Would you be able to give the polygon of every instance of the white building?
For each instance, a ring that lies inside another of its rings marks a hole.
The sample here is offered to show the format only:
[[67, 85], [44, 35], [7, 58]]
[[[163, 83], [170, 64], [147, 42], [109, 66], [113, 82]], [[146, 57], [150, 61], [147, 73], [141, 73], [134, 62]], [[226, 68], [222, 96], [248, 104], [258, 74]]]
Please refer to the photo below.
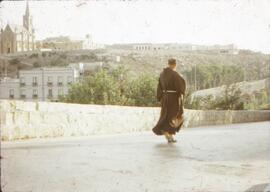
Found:
[[239, 52], [239, 50], [238, 50], [236, 45], [232, 44], [227, 44], [229, 45], [207, 45], [209, 46], [205, 45], [193, 45], [192, 48], [193, 51], [205, 51], [217, 53], [222, 54], [238, 54]]
[[79, 76], [78, 70], [70, 67], [68, 68], [62, 68], [42, 68], [30, 70], [23, 70], [19, 71], [19, 79], [11, 79], [5, 78], [0, 81], [0, 99], [16, 99], [29, 100], [54, 101], [58, 100], [59, 96], [68, 94], [69, 89], [71, 84], [76, 81]]
[[154, 44], [146, 43], [144, 44], [134, 44], [133, 46], [133, 50], [140, 51], [152, 51], [165, 50], [166, 48], [167, 47], [163, 44]]
[[0, 99], [19, 99], [20, 95], [20, 83], [19, 79], [5, 78], [4, 78], [0, 80]]
[[80, 75], [82, 75], [86, 72], [92, 72], [102, 69], [103, 65], [103, 62], [89, 62], [85, 63], [84, 61], [84, 63], [80, 62], [81, 63], [70, 63], [68, 66], [77, 70], [78, 70]]
[[133, 50], [142, 52], [151, 51], [173, 50], [182, 51], [198, 51], [215, 53], [220, 54], [238, 54], [239, 50], [237, 49], [236, 45], [232, 44], [224, 45], [202, 45], [182, 44], [173, 43], [161, 44], [156, 44], [146, 43], [144, 44], [133, 44]]

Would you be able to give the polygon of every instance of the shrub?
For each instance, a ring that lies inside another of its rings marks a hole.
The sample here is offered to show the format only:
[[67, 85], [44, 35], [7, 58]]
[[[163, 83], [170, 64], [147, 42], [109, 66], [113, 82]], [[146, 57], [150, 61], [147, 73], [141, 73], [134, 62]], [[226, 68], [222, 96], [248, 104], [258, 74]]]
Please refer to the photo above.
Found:
[[33, 63], [33, 67], [37, 68], [42, 66], [40, 64], [40, 63], [36, 61], [36, 62]]
[[34, 53], [30, 55], [29, 58], [38, 58], [38, 53]]
[[13, 59], [12, 59], [8, 62], [12, 65], [16, 65], [20, 63], [19, 59], [15, 58]]

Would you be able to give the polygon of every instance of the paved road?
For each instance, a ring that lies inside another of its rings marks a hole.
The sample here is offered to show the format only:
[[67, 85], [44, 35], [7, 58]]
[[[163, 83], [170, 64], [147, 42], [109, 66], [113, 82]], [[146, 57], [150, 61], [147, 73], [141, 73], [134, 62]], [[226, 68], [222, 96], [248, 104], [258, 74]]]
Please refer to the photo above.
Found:
[[194, 191], [198, 192], [245, 191], [254, 185], [270, 183], [270, 121], [257, 123], [241, 124], [183, 129], [177, 137], [178, 144], [167, 144], [162, 137], [158, 137], [149, 132], [119, 135], [53, 139], [32, 140], [17, 142], [4, 142], [1, 146], [1, 154], [4, 158], [1, 162], [1, 185], [4, 192], [24, 192], [28, 191], [39, 192], [127, 192], [173, 192]]

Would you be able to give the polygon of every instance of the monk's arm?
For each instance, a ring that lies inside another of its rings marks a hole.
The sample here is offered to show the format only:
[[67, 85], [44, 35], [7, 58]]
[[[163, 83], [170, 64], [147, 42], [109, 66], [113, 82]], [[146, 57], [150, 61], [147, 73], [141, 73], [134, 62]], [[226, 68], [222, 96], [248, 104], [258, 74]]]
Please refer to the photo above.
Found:
[[173, 82], [175, 82], [175, 86], [177, 94], [179, 97], [183, 95], [183, 96], [185, 95], [186, 87], [186, 83], [185, 81], [181, 76], [177, 74], [176, 77], [175, 81]]
[[157, 100], [160, 101], [161, 101], [162, 95], [162, 90], [161, 86], [160, 79], [158, 80], [157, 93]]

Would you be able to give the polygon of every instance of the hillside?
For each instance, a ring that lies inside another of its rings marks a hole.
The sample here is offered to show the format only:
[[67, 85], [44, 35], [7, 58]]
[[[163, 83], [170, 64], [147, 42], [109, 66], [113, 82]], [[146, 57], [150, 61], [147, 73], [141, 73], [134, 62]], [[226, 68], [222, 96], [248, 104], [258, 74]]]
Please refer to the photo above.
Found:
[[[104, 61], [105, 67], [110, 68], [119, 65], [124, 65], [130, 69], [131, 74], [136, 75], [144, 73], [150, 73], [157, 76], [166, 65], [168, 58], [173, 57], [177, 59], [178, 63], [178, 71], [181, 72], [191, 70], [192, 66], [199, 65], [211, 65], [215, 64], [220, 65], [235, 65], [243, 67], [245, 70], [246, 80], [256, 80], [270, 77], [270, 55], [249, 52], [236, 55], [228, 55], [204, 53], [192, 52], [174, 52], [172, 51], [168, 52], [164, 51], [160, 52], [152, 52], [144, 53], [129, 51], [108, 49], [104, 50], [93, 51], [89, 50], [73, 51], [68, 51], [37, 52], [9, 55], [7, 60], [0, 57], [0, 64], [1, 66], [0, 75], [4, 76], [5, 70], [4, 63], [6, 63], [8, 75], [13, 76], [15, 75], [14, 71], [27, 68], [50, 66], [65, 66], [70, 63], [87, 62]], [[121, 56], [121, 61], [117, 63], [115, 59], [117, 56]]]

